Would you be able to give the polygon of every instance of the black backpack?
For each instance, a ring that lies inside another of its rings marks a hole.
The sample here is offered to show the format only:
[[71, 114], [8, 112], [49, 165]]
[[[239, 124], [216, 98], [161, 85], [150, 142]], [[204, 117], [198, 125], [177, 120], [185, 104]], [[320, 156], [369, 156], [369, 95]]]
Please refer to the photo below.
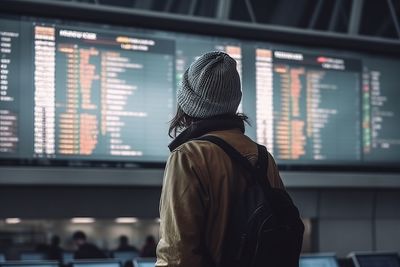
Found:
[[252, 174], [243, 193], [234, 197], [233, 204], [234, 209], [230, 211], [229, 220], [225, 236], [221, 260], [219, 267], [298, 267], [303, 238], [304, 226], [300, 218], [298, 210], [285, 190], [272, 188], [267, 179], [268, 156], [267, 149], [263, 146], [257, 144], [258, 148], [258, 161], [255, 167], [236, 150], [223, 140], [215, 136], [206, 135], [197, 139], [211, 142], [217, 145], [224, 150], [234, 163], [240, 164], [244, 169]]

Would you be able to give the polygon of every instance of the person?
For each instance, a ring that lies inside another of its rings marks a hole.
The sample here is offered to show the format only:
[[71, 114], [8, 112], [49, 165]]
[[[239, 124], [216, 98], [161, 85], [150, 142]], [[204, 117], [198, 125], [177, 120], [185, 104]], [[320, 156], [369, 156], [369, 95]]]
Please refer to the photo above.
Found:
[[76, 252], [74, 254], [74, 259], [102, 259], [107, 258], [107, 257], [104, 252], [101, 251], [98, 247], [93, 244], [87, 242], [86, 234], [84, 232], [80, 231], [76, 231], [73, 235], [73, 240], [75, 244], [78, 248]]
[[[213, 135], [221, 138], [247, 158], [254, 165], [258, 158], [257, 144], [244, 134], [248, 116], [237, 112], [242, 97], [241, 84], [235, 60], [225, 53], [216, 51], [207, 53], [203, 55], [191, 64], [184, 74], [181, 86], [177, 93], [177, 111], [170, 123], [169, 134], [174, 140], [168, 145], [171, 152], [166, 165], [160, 202], [160, 240], [157, 247], [157, 259], [156, 266], [189, 266], [193, 267], [208, 266], [219, 266], [223, 249], [224, 235], [229, 217], [229, 211], [232, 207], [232, 191], [244, 188], [243, 169], [233, 163], [227, 154], [220, 148], [210, 142], [193, 139], [206, 135]], [[272, 156], [268, 154], [268, 168], [267, 179], [272, 187], [284, 189], [276, 164]], [[232, 186], [231, 180], [238, 181]]]
[[45, 255], [46, 258], [49, 250], [49, 245], [45, 243], [40, 243], [35, 246], [35, 251], [40, 253], [44, 255]]
[[117, 249], [117, 251], [129, 251], [138, 252], [138, 249], [135, 247], [131, 245], [129, 245], [129, 241], [127, 236], [125, 235], [121, 235], [119, 239], [119, 245]]
[[156, 244], [155, 240], [153, 236], [149, 235], [150, 236], [147, 236], [145, 245], [143, 247], [140, 254], [140, 257], [147, 258], [152, 258], [156, 257]]
[[51, 260], [55, 260], [60, 261], [62, 260], [62, 256], [63, 250], [60, 246], [60, 237], [56, 235], [52, 236], [48, 249], [48, 259]]

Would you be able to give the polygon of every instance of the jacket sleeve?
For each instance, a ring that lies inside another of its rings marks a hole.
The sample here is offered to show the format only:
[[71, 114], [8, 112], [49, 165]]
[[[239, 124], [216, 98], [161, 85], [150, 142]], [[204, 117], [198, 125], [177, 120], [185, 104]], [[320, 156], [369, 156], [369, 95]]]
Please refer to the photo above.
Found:
[[199, 164], [188, 151], [178, 150], [172, 153], [169, 157], [164, 175], [163, 187], [160, 202], [160, 236], [161, 238], [157, 247], [157, 261], [156, 266], [166, 266], [173, 267], [184, 266], [197, 267], [204, 266], [204, 254], [203, 245], [207, 196], [206, 191], [200, 180], [201, 175], [199, 166], [195, 166], [195, 162]]

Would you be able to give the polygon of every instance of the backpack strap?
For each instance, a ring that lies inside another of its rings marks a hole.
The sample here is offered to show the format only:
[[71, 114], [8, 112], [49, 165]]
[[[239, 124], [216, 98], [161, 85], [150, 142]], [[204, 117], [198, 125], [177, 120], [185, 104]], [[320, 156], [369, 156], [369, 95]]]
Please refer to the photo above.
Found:
[[[258, 152], [258, 162], [257, 162], [259, 174], [258, 176], [260, 180], [260, 184], [268, 191], [268, 190], [272, 189], [272, 187], [269, 181], [268, 176], [268, 170], [269, 154], [266, 147], [261, 145], [257, 144]], [[267, 177], [267, 179], [264, 178]]]
[[199, 138], [193, 140], [199, 140], [208, 141], [220, 147], [231, 159], [231, 160], [240, 164], [248, 171], [256, 175], [257, 173], [256, 178], [261, 180], [258, 181], [262, 187], [268, 191], [271, 187], [269, 180], [264, 178], [267, 177], [268, 169], [268, 156], [267, 149], [263, 146], [257, 144], [258, 152], [258, 161], [256, 165], [257, 166], [253, 166], [247, 158], [246, 158], [239, 152], [224, 140], [216, 136], [206, 135]]

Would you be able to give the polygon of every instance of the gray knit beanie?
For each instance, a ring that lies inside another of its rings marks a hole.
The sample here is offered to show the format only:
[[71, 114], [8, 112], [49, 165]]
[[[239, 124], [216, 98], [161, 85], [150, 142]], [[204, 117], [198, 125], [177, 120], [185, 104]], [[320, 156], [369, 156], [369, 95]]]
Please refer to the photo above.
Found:
[[227, 114], [236, 114], [242, 95], [240, 78], [236, 68], [236, 61], [227, 54], [223, 52], [210, 52], [203, 55], [191, 64], [183, 76], [182, 84], [177, 93], [177, 103], [186, 114], [192, 117], [199, 118], [206, 118], [218, 115]]

